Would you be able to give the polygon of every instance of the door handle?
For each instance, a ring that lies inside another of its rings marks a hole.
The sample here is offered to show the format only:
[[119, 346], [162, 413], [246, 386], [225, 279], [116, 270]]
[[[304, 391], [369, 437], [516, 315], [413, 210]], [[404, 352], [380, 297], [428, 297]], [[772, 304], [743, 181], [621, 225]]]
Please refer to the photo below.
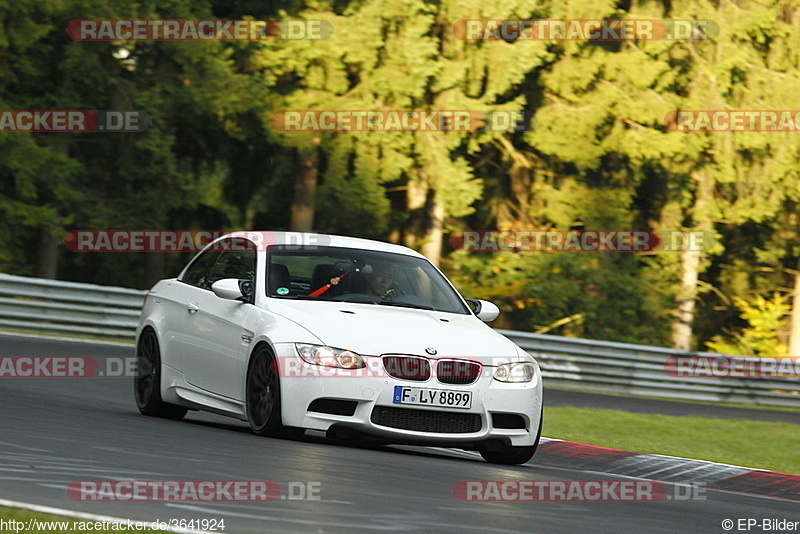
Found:
[[187, 311], [191, 314], [195, 314], [199, 309], [199, 307], [197, 303], [191, 303], [187, 304]]

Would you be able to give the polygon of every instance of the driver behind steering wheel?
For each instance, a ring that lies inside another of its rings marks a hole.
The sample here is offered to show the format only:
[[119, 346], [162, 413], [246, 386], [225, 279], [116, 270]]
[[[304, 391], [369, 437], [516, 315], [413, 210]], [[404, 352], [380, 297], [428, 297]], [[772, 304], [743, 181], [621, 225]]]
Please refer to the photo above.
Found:
[[387, 263], [374, 263], [372, 266], [372, 272], [367, 279], [367, 288], [370, 295], [384, 299], [400, 295], [400, 291], [391, 287], [394, 281], [394, 270], [392, 265]]

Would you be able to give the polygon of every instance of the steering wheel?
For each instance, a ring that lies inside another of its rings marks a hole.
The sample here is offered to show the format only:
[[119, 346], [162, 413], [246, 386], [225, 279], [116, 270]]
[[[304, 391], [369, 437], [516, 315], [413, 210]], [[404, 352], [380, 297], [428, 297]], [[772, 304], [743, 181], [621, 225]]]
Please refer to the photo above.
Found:
[[405, 291], [404, 291], [398, 287], [390, 287], [390, 289], [386, 291], [382, 297], [381, 296], [382, 300], [388, 300], [390, 301], [401, 296], [405, 295]]

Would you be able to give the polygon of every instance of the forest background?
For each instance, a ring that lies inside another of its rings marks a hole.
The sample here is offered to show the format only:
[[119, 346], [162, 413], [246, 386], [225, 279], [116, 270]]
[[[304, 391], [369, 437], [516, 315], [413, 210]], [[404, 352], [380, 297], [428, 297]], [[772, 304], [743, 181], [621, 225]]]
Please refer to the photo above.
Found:
[[[0, 0], [0, 108], [7, 110], [86, 109], [146, 110], [153, 122], [143, 133], [54, 133], [0, 132], [0, 272], [141, 288], [177, 273], [189, 257], [184, 253], [74, 253], [63, 247], [67, 231], [108, 229], [309, 230], [387, 240], [412, 246], [439, 264], [466, 297], [492, 299], [504, 312], [493, 326], [551, 334], [765, 356], [800, 355], [800, 175], [800, 132], [670, 131], [664, 117], [674, 110], [800, 110], [800, 3], [792, 0], [741, 1], [475, 0], [184, 0], [115, 2], [104, 0]], [[213, 41], [209, 42], [73, 41], [64, 30], [72, 19], [212, 19], [326, 20], [335, 31], [325, 40]], [[276, 111], [313, 109], [519, 111], [529, 118], [524, 131], [442, 132], [281, 132], [270, 126]], [[504, 251], [480, 253], [454, 249], [452, 237], [471, 230], [533, 231], [598, 230], [695, 231], [714, 236], [713, 245], [694, 250], [653, 253]], [[713, 21], [719, 33], [680, 40], [462, 40], [453, 33], [454, 22], [465, 19], [669, 19]]]

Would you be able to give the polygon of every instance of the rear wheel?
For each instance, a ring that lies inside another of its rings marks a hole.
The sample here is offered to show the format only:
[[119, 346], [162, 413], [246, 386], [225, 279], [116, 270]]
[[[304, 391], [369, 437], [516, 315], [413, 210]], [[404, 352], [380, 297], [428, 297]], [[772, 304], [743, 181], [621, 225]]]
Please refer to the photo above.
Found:
[[263, 344], [257, 347], [251, 358], [246, 381], [246, 408], [248, 421], [253, 432], [258, 435], [265, 436], [291, 438], [300, 438], [303, 434], [305, 429], [293, 427], [287, 427], [282, 424], [280, 382], [275, 358], [268, 346]]
[[160, 392], [161, 360], [157, 336], [151, 328], [147, 328], [141, 333], [137, 347], [137, 367], [134, 379], [134, 392], [137, 405], [140, 412], [145, 415], [160, 417], [177, 420], [182, 419], [186, 414], [188, 410], [183, 407], [163, 402]]
[[543, 411], [542, 411], [536, 438], [534, 444], [530, 446], [516, 446], [505, 445], [498, 443], [484, 444], [480, 446], [478, 450], [485, 461], [492, 463], [506, 465], [517, 465], [526, 463], [533, 457], [537, 449], [542, 430]]

